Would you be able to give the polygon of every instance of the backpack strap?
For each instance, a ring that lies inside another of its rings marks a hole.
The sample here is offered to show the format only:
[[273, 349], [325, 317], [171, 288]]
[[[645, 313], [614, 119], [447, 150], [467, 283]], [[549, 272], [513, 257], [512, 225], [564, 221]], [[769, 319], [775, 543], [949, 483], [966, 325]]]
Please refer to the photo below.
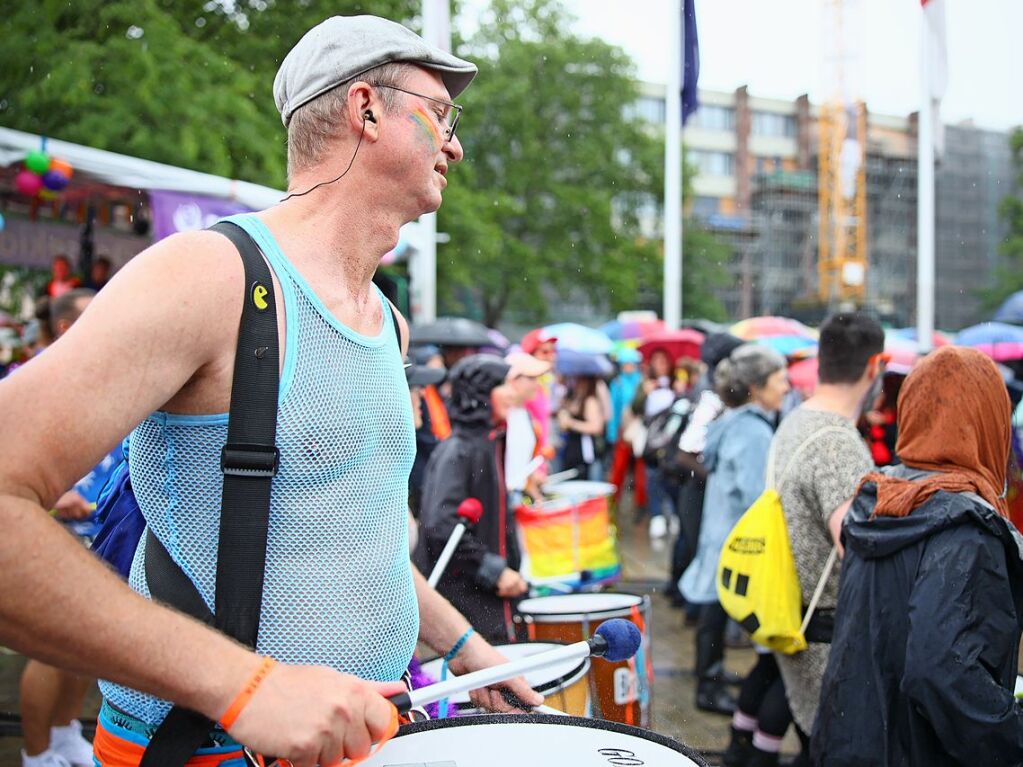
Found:
[[821, 428], [814, 432], [800, 444], [786, 466], [786, 470], [779, 483], [775, 484], [775, 463], [777, 439], [772, 440], [768, 455], [766, 478], [766, 486], [778, 490], [788, 477], [793, 468], [799, 465], [798, 460], [818, 438], [828, 433], [849, 433], [844, 426], [829, 425]]
[[[234, 369], [227, 439], [219, 460], [224, 477], [215, 592], [215, 615], [211, 615], [192, 583], [150, 531], [146, 543], [146, 575], [152, 596], [205, 621], [253, 649], [257, 643], [265, 569], [266, 546], [272, 481], [279, 468], [279, 451], [275, 443], [279, 381], [279, 343], [273, 277], [255, 242], [239, 225], [223, 221], [210, 228], [228, 238], [241, 254], [245, 272], [245, 290]], [[140, 762], [140, 767], [175, 767], [185, 764], [203, 744], [215, 723], [202, 715], [176, 705], [156, 730]]]

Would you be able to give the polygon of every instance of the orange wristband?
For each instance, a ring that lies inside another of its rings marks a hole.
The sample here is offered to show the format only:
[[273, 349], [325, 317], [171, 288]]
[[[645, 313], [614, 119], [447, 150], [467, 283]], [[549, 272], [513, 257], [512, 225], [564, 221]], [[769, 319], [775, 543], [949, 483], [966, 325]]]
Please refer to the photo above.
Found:
[[247, 705], [256, 691], [270, 672], [277, 664], [273, 658], [264, 657], [260, 665], [247, 682], [229, 706], [219, 721], [220, 726], [226, 731], [230, 728]]

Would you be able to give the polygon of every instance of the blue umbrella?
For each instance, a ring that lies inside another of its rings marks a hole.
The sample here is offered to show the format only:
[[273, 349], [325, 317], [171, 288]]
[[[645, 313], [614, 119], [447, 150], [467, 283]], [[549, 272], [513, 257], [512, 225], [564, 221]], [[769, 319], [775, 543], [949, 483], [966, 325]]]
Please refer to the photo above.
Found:
[[993, 321], [997, 322], [1019, 324], [1023, 324], [1023, 291], [1018, 291], [1007, 298], [1002, 304], [992, 318]]
[[605, 355], [586, 354], [568, 349], [560, 349], [557, 354], [555, 369], [559, 373], [566, 376], [592, 376], [606, 378], [614, 374], [614, 367]]
[[962, 330], [955, 338], [955, 344], [963, 346], [975, 347], [995, 344], [1004, 344], [1023, 343], [1023, 328], [999, 322], [986, 322]]
[[558, 351], [568, 350], [588, 354], [610, 354], [614, 346], [613, 341], [604, 333], [599, 330], [574, 323], [560, 323], [544, 327], [544, 332], [548, 335], [557, 338], [556, 346]]

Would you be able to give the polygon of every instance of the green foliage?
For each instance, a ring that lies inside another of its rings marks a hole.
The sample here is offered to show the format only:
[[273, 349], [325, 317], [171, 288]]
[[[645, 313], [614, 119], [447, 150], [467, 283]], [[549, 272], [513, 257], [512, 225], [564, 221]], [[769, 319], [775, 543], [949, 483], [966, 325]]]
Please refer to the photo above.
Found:
[[982, 294], [986, 307], [995, 308], [1013, 293], [1023, 289], [1023, 127], [1018, 127], [1009, 136], [1012, 160], [1016, 171], [1016, 192], [1003, 198], [999, 207], [1000, 216], [1008, 227], [1008, 234], [998, 249], [1003, 261], [996, 270], [992, 288]]
[[416, 0], [381, 0], [357, 3], [352, 0], [248, 1], [232, 3], [211, 3], [198, 0], [37, 0], [27, 3], [4, 3], [5, 40], [0, 49], [0, 125], [206, 172], [282, 187], [285, 181], [285, 133], [273, 104], [270, 86], [284, 54], [309, 27], [333, 14], [372, 12], [398, 19], [411, 17]]
[[477, 33], [459, 51], [479, 65], [481, 74], [464, 96], [465, 112], [460, 133], [467, 160], [451, 170], [451, 184], [439, 216], [439, 229], [451, 233], [451, 241], [439, 251], [439, 282], [448, 289], [441, 298], [451, 307], [458, 288], [466, 288], [481, 308], [485, 322], [495, 323], [510, 306], [534, 318], [544, 318], [550, 290], [563, 294], [576, 290], [611, 309], [630, 307], [643, 280], [653, 281], [658, 260], [655, 246], [640, 240], [636, 213], [643, 200], [657, 195], [660, 178], [655, 140], [645, 133], [642, 124], [623, 115], [623, 107], [637, 98], [633, 65], [621, 50], [600, 41], [580, 39], [569, 32], [570, 20], [555, 0], [494, 0]]

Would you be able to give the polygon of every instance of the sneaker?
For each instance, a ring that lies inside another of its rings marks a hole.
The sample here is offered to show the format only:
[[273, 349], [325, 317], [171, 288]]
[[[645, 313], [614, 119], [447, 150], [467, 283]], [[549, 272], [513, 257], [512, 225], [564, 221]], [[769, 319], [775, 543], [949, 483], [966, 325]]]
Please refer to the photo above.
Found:
[[651, 518], [649, 524], [649, 535], [651, 539], [659, 539], [665, 537], [667, 533], [667, 521], [663, 515], [659, 515]]
[[52, 748], [34, 756], [28, 756], [24, 750], [21, 751], [22, 761], [22, 767], [71, 767], [71, 763], [62, 756], [57, 753]]
[[50, 750], [56, 753], [74, 767], [92, 767], [95, 763], [93, 759], [93, 746], [82, 734], [82, 726], [80, 721], [72, 720], [69, 725], [62, 727], [52, 727], [50, 735]]

